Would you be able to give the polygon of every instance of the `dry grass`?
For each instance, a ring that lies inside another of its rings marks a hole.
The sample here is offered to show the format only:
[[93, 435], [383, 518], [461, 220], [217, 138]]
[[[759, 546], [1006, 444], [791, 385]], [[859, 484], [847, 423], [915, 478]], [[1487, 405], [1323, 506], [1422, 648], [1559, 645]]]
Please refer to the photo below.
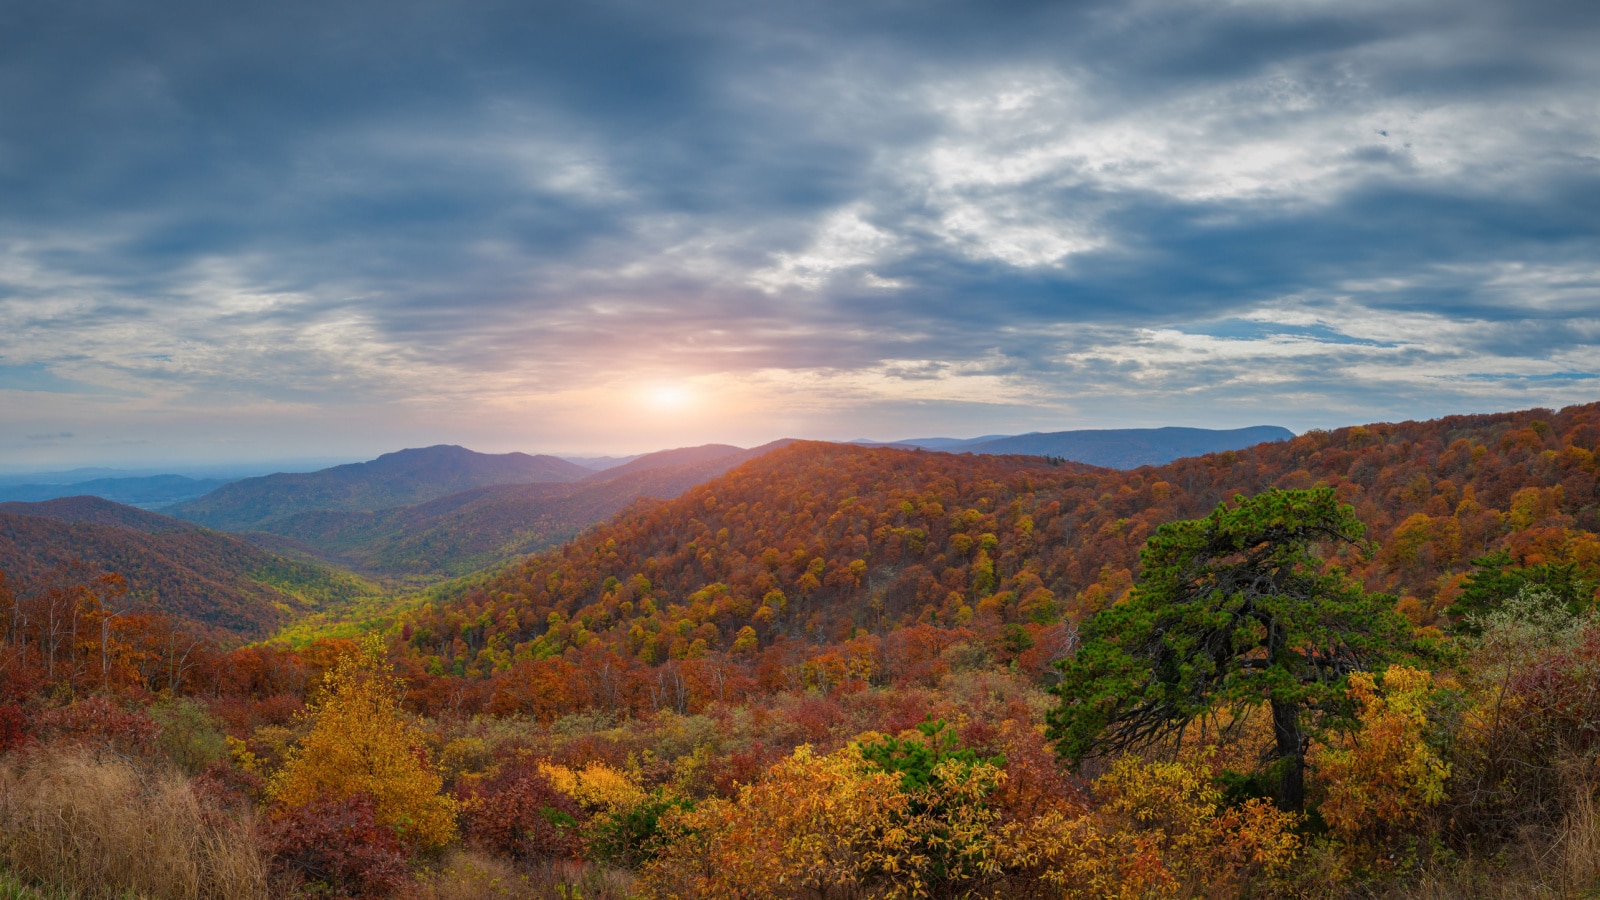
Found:
[[1398, 900], [1575, 900], [1600, 900], [1600, 805], [1587, 790], [1578, 793], [1553, 841], [1547, 833], [1508, 848], [1497, 866], [1474, 859], [1433, 870], [1410, 884], [1394, 887], [1381, 896]]
[[547, 863], [528, 868], [520, 868], [504, 859], [466, 850], [456, 850], [448, 854], [441, 864], [421, 875], [415, 897], [419, 900], [544, 900], [550, 898], [593, 900], [622, 900], [633, 896], [632, 878], [625, 873], [560, 861]]
[[0, 900], [73, 900], [67, 895], [54, 891], [46, 893], [36, 890], [17, 880], [8, 873], [0, 870]]
[[1556, 844], [1560, 852], [1561, 878], [1564, 890], [1573, 896], [1600, 896], [1600, 804], [1592, 791], [1580, 789], [1565, 818]]
[[153, 900], [253, 900], [267, 897], [267, 862], [252, 837], [250, 824], [205, 809], [185, 778], [174, 772], [151, 773], [121, 758], [97, 755], [87, 750], [55, 748], [0, 762], [0, 865], [24, 882], [87, 900], [118, 900], [131, 896]]

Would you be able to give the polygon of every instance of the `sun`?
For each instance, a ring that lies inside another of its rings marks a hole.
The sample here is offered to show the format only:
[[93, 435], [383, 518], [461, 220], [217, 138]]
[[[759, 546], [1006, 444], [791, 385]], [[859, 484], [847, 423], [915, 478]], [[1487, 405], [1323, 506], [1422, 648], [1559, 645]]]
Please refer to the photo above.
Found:
[[681, 410], [691, 405], [693, 401], [693, 395], [688, 389], [677, 385], [659, 385], [648, 390], [646, 398], [649, 406], [659, 411], [668, 412]]

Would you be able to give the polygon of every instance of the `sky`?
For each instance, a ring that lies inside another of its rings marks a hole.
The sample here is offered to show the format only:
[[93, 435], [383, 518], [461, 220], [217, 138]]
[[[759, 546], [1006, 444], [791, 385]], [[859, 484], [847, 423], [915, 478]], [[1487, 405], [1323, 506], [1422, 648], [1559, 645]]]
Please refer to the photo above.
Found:
[[916, 0], [535, 3], [506, 0], [283, 0], [251, 4], [166, 0], [14, 0], [0, 5], [0, 468], [369, 456], [406, 446], [451, 442], [490, 452], [628, 453], [713, 441], [752, 445], [783, 436], [886, 439], [1159, 425], [1322, 427], [1600, 401], [1600, 3], [1521, 0], [1023, 3]]

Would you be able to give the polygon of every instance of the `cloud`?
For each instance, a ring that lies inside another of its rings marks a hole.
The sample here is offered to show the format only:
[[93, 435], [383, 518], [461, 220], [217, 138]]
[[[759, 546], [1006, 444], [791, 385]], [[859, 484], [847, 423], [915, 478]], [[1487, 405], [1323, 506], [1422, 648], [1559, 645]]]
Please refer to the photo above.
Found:
[[28, 365], [0, 365], [0, 391], [19, 391], [68, 394], [89, 394], [98, 392], [93, 386], [58, 376], [43, 364], [30, 364]]
[[[666, 431], [637, 439], [594, 420], [623, 414], [629, 384], [669, 378], [765, 387], [806, 413], [763, 411], [728, 393], [742, 429], [861, 436], [888, 420], [950, 432], [1125, 424], [1283, 424], [1296, 428], [1517, 404], [1594, 400], [1584, 374], [1600, 340], [1600, 62], [1592, 53], [1600, 22], [1591, 4], [1198, 2], [948, 4], [562, 4], [287, 2], [252, 8], [178, 1], [140, 9], [95, 0], [8, 10], [0, 45], [0, 327], [1, 381], [140, 398], [103, 411], [114, 429], [180, 422], [226, 430], [243, 409], [274, 417], [281, 453], [322, 437], [325, 418], [370, 409], [374, 451], [414, 433], [373, 424], [400, 409], [427, 428], [480, 444], [537, 438], [575, 449], [646, 449]], [[506, 409], [550, 423], [555, 432], [508, 431]], [[28, 406], [8, 424], [49, 430], [50, 410]]]

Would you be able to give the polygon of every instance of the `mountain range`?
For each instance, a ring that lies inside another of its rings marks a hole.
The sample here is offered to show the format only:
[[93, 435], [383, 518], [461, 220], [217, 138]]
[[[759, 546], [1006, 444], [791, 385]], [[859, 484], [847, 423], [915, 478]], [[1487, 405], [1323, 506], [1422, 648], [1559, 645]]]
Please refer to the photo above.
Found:
[[[1600, 566], [1600, 403], [1585, 406], [1350, 427], [1123, 472], [1019, 455], [964, 456], [905, 448], [802, 442], [771, 452], [665, 503], [631, 509], [557, 550], [536, 554], [400, 615], [399, 632], [410, 646], [415, 670], [501, 681], [528, 696], [525, 677], [582, 657], [577, 673], [641, 666], [646, 673], [678, 660], [751, 660], [758, 677], [804, 685], [820, 671], [848, 669], [854, 658], [898, 668], [894, 677], [934, 683], [953, 664], [944, 648], [972, 641], [1014, 654], [1062, 622], [1077, 622], [1115, 603], [1134, 587], [1145, 542], [1167, 522], [1203, 517], [1234, 496], [1326, 486], [1352, 508], [1372, 546], [1328, 548], [1342, 567], [1420, 628], [1442, 623], [1481, 559], [1496, 552], [1517, 565], [1570, 565], [1593, 591]], [[1049, 656], [1020, 663], [1047, 669]]]
[[[750, 449], [715, 443], [630, 457], [569, 460], [544, 455], [479, 453], [451, 445], [402, 450], [372, 460], [303, 473], [281, 473], [229, 481], [172, 475], [95, 478], [62, 484], [0, 487], [29, 502], [0, 502], [0, 567], [22, 591], [36, 589], [53, 568], [74, 560], [126, 577], [133, 603], [163, 610], [196, 627], [240, 638], [259, 638], [314, 612], [329, 616], [353, 603], [484, 571], [571, 540], [634, 505], [665, 502], [792, 442], [781, 441]], [[1113, 468], [1129, 468], [1156, 460], [1290, 436], [1285, 429], [1265, 427], [1221, 432], [1192, 429], [1090, 431], [895, 442], [893, 446], [945, 453], [1057, 457]], [[213, 490], [162, 508], [165, 515], [139, 508], [162, 496], [209, 488]], [[65, 490], [90, 496], [52, 496]]]
[[200, 497], [228, 483], [229, 479], [211, 478], [198, 479], [174, 474], [163, 474], [150, 476], [97, 478], [63, 483], [37, 483], [0, 484], [0, 501], [36, 502], [71, 496], [93, 496], [139, 508], [157, 508]]
[[608, 519], [640, 498], [669, 499], [783, 443], [777, 443], [747, 450], [726, 445], [709, 445], [651, 454], [573, 482], [490, 485], [452, 494], [424, 503], [370, 511], [305, 511], [274, 519], [241, 536], [275, 552], [307, 556], [373, 576], [385, 576], [420, 583], [466, 574], [566, 541], [588, 527]]
[[943, 452], [994, 455], [1023, 455], [1051, 457], [1103, 467], [1126, 470], [1148, 465], [1163, 465], [1180, 458], [1246, 448], [1257, 444], [1293, 439], [1293, 431], [1277, 426], [1253, 426], [1228, 430], [1175, 427], [1144, 429], [1081, 430], [1015, 435], [987, 435], [969, 439], [924, 438], [890, 442], [855, 442], [875, 446], [915, 447]]
[[420, 503], [486, 485], [577, 481], [593, 471], [555, 456], [519, 454], [480, 454], [452, 444], [392, 452], [367, 462], [347, 464], [308, 473], [280, 473], [232, 482], [198, 499], [174, 505], [165, 512], [213, 528], [232, 531], [259, 530], [272, 521], [301, 511], [368, 511]]

